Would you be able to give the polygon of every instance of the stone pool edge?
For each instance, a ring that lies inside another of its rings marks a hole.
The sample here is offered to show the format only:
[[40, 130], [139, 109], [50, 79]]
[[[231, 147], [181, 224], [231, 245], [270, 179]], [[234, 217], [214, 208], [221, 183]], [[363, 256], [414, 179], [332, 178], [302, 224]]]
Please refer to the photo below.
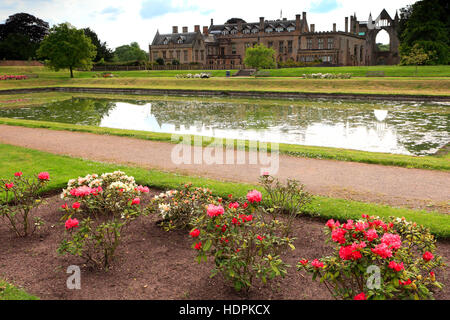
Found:
[[340, 93], [321, 93], [299, 92], [256, 91], [237, 91], [233, 90], [229, 91], [213, 90], [194, 90], [172, 89], [151, 89], [129, 88], [110, 88], [88, 87], [45, 87], [41, 88], [32, 88], [10, 89], [0, 90], [0, 95], [13, 94], [37, 93], [44, 92], [62, 92], [85, 93], [119, 94], [140, 95], [165, 95], [188, 96], [205, 96], [236, 97], [259, 98], [274, 98], [297, 99], [308, 99], [312, 98], [321, 99], [366, 100], [376, 100], [381, 101], [385, 100], [394, 101], [429, 101], [450, 102], [450, 96], [434, 95], [405, 95], [383, 94], [362, 94]]

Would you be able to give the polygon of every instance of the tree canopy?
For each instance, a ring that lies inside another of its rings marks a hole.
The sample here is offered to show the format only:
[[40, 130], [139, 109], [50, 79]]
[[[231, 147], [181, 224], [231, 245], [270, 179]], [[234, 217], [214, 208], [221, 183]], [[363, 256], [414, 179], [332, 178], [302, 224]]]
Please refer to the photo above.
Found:
[[43, 40], [40, 47], [37, 52], [38, 56], [46, 59], [46, 65], [55, 70], [69, 68], [71, 77], [73, 78], [73, 68], [83, 68], [90, 69], [92, 66], [92, 61], [96, 55], [96, 49], [89, 37], [87, 37], [82, 29], [79, 30], [67, 23], [63, 23], [55, 26], [50, 29], [50, 33]]
[[120, 61], [144, 61], [148, 60], [148, 53], [140, 48], [139, 44], [137, 42], [133, 42], [129, 45], [124, 45], [116, 48], [114, 52], [115, 58], [115, 60]]
[[89, 28], [84, 28], [86, 29], [83, 29], [85, 35], [89, 37], [91, 41], [95, 46], [97, 50], [97, 53], [95, 58], [94, 59], [95, 63], [103, 59], [103, 61], [112, 61], [114, 56], [112, 50], [108, 48], [106, 42], [101, 42], [99, 38], [95, 31], [94, 31]]
[[262, 44], [257, 44], [256, 46], [247, 48], [246, 50], [244, 62], [245, 65], [252, 67], [256, 69], [268, 69], [276, 67], [275, 58], [275, 50], [272, 48], [268, 48]]
[[401, 43], [400, 48], [400, 52], [402, 56], [407, 56], [416, 44], [426, 52], [433, 52], [432, 56], [427, 60], [427, 64], [447, 64], [450, 62], [449, 55], [449, 49], [450, 41], [449, 32], [450, 28], [449, 3], [447, 0], [423, 0], [415, 3], [411, 6], [403, 9], [401, 13], [400, 27], [401, 33], [399, 37]]
[[25, 13], [18, 13], [8, 17], [4, 24], [0, 24], [0, 59], [23, 60], [32, 59], [36, 57], [36, 53], [40, 43], [49, 31], [49, 24], [46, 22], [32, 15]]

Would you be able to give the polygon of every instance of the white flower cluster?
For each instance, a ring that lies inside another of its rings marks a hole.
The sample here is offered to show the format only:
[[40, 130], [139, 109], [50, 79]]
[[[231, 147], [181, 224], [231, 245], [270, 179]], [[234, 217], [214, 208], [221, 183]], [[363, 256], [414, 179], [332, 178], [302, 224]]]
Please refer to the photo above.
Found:
[[170, 204], [169, 204], [162, 203], [158, 205], [158, 207], [160, 211], [161, 216], [165, 219], [169, 214], [171, 208]]
[[351, 73], [340, 73], [336, 74], [326, 73], [325, 74], [319, 73], [314, 73], [312, 74], [303, 74], [303, 78], [308, 79], [349, 79], [353, 76], [352, 75]]
[[203, 73], [193, 74], [189, 73], [187, 74], [178, 74], [177, 73], [176, 78], [210, 78], [212, 76], [211, 73]]
[[163, 199], [167, 199], [165, 198], [171, 197], [176, 194], [177, 194], [178, 191], [176, 190], [170, 190], [164, 193], [161, 193], [153, 198], [155, 199], [153, 200]]
[[[114, 171], [116, 172], [102, 174], [101, 176], [94, 174], [88, 174], [87, 176], [69, 180], [66, 189], [63, 189], [61, 196], [62, 199], [66, 198], [70, 196], [70, 190], [85, 186], [91, 188], [96, 188], [101, 187], [103, 190], [108, 189], [112, 190], [115, 189], [122, 190], [127, 192], [131, 192], [135, 191], [138, 186], [135, 181], [134, 177], [128, 176], [122, 171]], [[138, 191], [135, 192], [139, 193]]]

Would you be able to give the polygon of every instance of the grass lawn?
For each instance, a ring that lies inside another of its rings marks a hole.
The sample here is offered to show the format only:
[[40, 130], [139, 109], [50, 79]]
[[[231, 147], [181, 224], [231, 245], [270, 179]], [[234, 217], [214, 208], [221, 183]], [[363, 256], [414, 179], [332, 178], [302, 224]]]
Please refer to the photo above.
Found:
[[[271, 77], [300, 77], [304, 74], [317, 73], [351, 73], [353, 77], [366, 77], [367, 71], [383, 71], [386, 77], [450, 77], [450, 66], [418, 66], [416, 75], [416, 66], [371, 66], [349, 67], [313, 67], [291, 68], [274, 69], [264, 70], [269, 72]], [[178, 74], [182, 74], [206, 72], [210, 73], [215, 77], [226, 77], [226, 70], [149, 70], [147, 71], [112, 71], [112, 73], [118, 77], [174, 77]], [[2, 67], [0, 69], [0, 74], [36, 74], [43, 78], [66, 78], [70, 75], [68, 70], [62, 70], [58, 72], [54, 72], [44, 67]], [[90, 72], [83, 72], [75, 71], [75, 77], [91, 77], [100, 72], [88, 71]], [[238, 70], [230, 70], [232, 75]]]
[[[0, 67], [0, 74], [36, 74], [40, 78], [32, 78], [25, 80], [12, 80], [0, 82], [0, 89], [48, 87], [62, 86], [85, 87], [120, 88], [182, 89], [186, 90], [253, 91], [299, 92], [334, 93], [379, 94], [412, 95], [441, 95], [450, 96], [450, 66], [426, 67], [421, 67], [419, 77], [412, 77], [412, 67], [389, 66], [387, 70], [393, 70], [384, 78], [373, 78], [363, 77], [343, 80], [339, 79], [328, 80], [324, 79], [303, 79], [295, 77], [304, 73], [327, 72], [348, 72], [354, 68], [355, 75], [364, 75], [369, 67], [315, 68], [279, 69], [273, 70], [272, 77], [264, 78], [229, 78], [223, 77], [225, 70], [217, 71], [212, 79], [177, 79], [173, 77], [178, 73], [190, 73], [194, 71], [134, 71], [112, 72], [118, 77], [112, 78], [93, 78], [95, 72], [76, 72], [74, 80], [69, 78], [67, 71], [54, 72], [42, 67]], [[394, 77], [400, 73], [403, 77]]]
[[0, 301], [5, 300], [40, 300], [37, 297], [30, 295], [21, 289], [18, 288], [2, 280], [0, 280]]
[[[225, 197], [230, 193], [236, 196], [245, 196], [248, 190], [256, 188], [262, 191], [260, 187], [248, 184], [226, 182], [198, 177], [181, 175], [153, 170], [109, 164], [56, 155], [39, 151], [8, 145], [0, 144], [0, 161], [2, 165], [0, 169], [0, 178], [12, 177], [13, 173], [20, 170], [27, 176], [42, 171], [49, 171], [51, 179], [46, 191], [57, 191], [64, 187], [69, 179], [85, 175], [89, 173], [101, 173], [121, 170], [135, 177], [138, 183], [161, 189], [169, 189], [176, 188], [187, 182], [192, 182], [196, 186], [206, 187], [211, 189], [215, 195]], [[450, 238], [450, 215], [442, 214], [435, 212], [420, 211], [345, 200], [315, 196], [312, 203], [306, 208], [306, 213], [320, 216], [325, 219], [358, 219], [363, 213], [385, 217], [395, 216], [404, 217], [409, 220], [414, 221], [427, 227], [437, 236], [441, 238]]]

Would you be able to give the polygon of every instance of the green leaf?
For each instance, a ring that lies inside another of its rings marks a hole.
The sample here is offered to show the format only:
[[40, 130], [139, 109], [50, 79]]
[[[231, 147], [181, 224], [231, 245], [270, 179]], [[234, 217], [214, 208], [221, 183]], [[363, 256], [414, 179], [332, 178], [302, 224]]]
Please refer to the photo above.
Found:
[[203, 248], [203, 251], [208, 251], [210, 248], [212, 244], [212, 242], [210, 238], [205, 244]]

